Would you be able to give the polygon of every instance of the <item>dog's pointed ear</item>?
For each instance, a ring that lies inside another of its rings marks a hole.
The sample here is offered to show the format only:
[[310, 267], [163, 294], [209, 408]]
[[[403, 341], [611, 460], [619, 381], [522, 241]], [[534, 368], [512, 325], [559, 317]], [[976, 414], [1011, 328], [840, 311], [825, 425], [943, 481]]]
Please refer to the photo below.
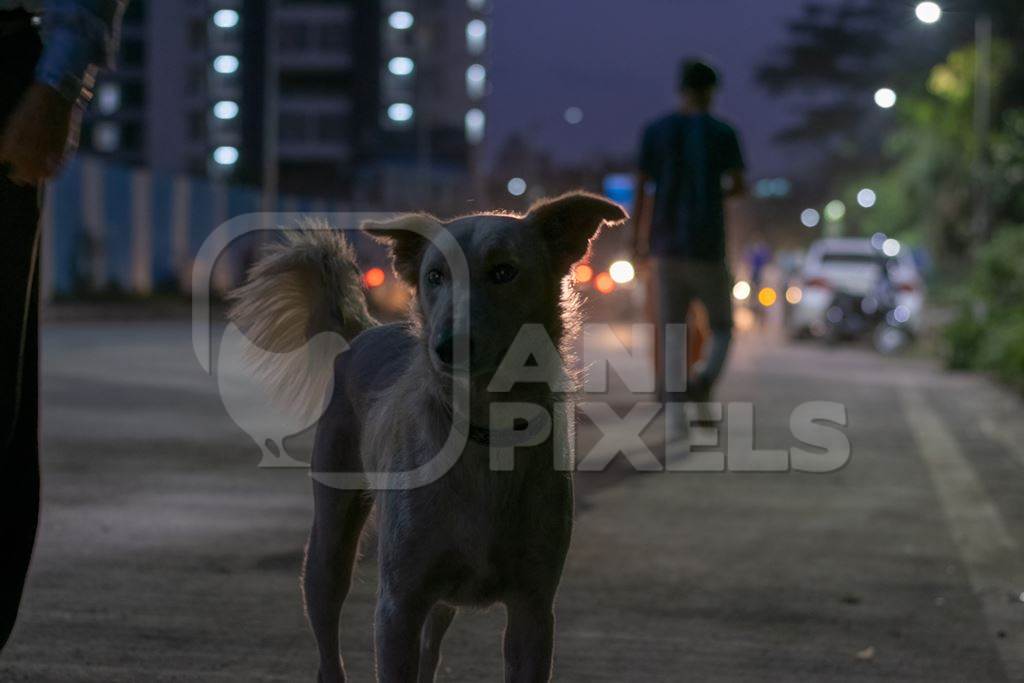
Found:
[[626, 211], [616, 203], [597, 195], [584, 192], [574, 192], [552, 199], [541, 200], [532, 207], [524, 219], [537, 225], [541, 231], [555, 260], [555, 267], [561, 272], [567, 272], [571, 265], [583, 259], [588, 253], [592, 240], [596, 238], [603, 224], [618, 225], [629, 219]]
[[433, 235], [442, 228], [439, 220], [427, 214], [407, 214], [387, 221], [365, 221], [360, 226], [363, 231], [374, 239], [388, 246], [391, 253], [392, 262], [395, 273], [410, 286], [417, 287], [420, 261]]

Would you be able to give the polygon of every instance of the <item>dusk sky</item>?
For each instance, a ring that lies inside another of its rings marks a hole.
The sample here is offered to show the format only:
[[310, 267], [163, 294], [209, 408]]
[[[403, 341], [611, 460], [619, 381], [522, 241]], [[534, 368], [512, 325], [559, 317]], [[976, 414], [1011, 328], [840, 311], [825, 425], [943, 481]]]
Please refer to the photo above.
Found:
[[[566, 161], [603, 156], [609, 153], [633, 153], [642, 124], [675, 106], [675, 76], [680, 58], [691, 55], [703, 56], [720, 69], [725, 80], [716, 111], [740, 130], [752, 176], [786, 173], [787, 149], [772, 142], [772, 135], [792, 119], [784, 102], [772, 98], [754, 82], [755, 69], [785, 37], [785, 21], [799, 15], [802, 0], [499, 0], [493, 4], [492, 93], [488, 103], [490, 152], [492, 156], [511, 132], [521, 131], [547, 148], [557, 159]], [[563, 111], [572, 105], [584, 109], [583, 123], [572, 127], [564, 122]]]

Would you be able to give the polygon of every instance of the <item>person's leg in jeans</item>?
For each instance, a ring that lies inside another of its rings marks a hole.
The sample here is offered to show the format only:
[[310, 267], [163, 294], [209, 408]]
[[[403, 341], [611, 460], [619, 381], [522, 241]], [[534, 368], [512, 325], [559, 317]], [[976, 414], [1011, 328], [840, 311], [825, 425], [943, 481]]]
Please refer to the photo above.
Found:
[[724, 264], [700, 264], [699, 282], [694, 282], [698, 297], [704, 305], [707, 311], [712, 334], [710, 348], [705, 361], [697, 373], [696, 382], [698, 389], [703, 395], [701, 400], [709, 400], [711, 391], [724, 368], [732, 338], [733, 322], [731, 292], [733, 283], [728, 267]]
[[[0, 305], [0, 650], [7, 641], [15, 622], [36, 533], [39, 504], [38, 420], [38, 302], [39, 188], [18, 186], [0, 176]], [[0, 113], [1, 127], [32, 81], [34, 65], [40, 48], [38, 36], [31, 30], [0, 39]]]

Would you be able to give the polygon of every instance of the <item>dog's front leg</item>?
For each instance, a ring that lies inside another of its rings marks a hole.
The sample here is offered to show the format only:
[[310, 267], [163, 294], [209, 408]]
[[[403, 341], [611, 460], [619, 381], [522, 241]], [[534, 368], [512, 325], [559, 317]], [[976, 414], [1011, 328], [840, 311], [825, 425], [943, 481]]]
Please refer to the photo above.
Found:
[[429, 607], [424, 601], [407, 595], [399, 594], [383, 586], [378, 598], [375, 619], [375, 644], [378, 681], [385, 683], [409, 683], [417, 680], [420, 651], [420, 637]]
[[531, 599], [510, 600], [507, 604], [507, 622], [504, 639], [505, 679], [506, 683], [541, 683], [550, 681], [553, 649], [554, 619], [551, 601]]
[[437, 603], [431, 609], [426, 620], [421, 637], [421, 645], [418, 677], [419, 683], [431, 683], [435, 680], [436, 672], [440, 662], [440, 651], [443, 638], [456, 614], [456, 608], [445, 604]]

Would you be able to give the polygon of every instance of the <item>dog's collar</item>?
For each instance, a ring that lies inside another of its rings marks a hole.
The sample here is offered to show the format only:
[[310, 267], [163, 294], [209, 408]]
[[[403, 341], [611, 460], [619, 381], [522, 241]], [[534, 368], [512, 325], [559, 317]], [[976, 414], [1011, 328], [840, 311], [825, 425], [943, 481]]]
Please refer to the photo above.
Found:
[[535, 440], [538, 435], [550, 425], [550, 420], [545, 420], [545, 411], [541, 408], [536, 415], [529, 419], [525, 418], [515, 418], [513, 430], [498, 430], [472, 424], [469, 420], [457, 415], [453, 416], [453, 427], [461, 434], [478, 445], [503, 448], [512, 447], [517, 447]]

